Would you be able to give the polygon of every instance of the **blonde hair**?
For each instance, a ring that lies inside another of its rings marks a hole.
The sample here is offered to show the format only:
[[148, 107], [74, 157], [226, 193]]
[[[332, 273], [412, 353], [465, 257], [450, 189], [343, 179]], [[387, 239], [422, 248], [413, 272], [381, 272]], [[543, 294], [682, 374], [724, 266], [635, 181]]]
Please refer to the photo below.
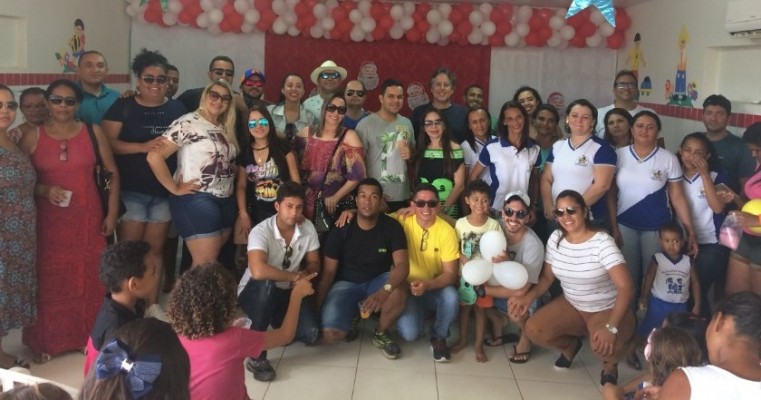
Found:
[[227, 141], [237, 149], [239, 149], [236, 133], [236, 119], [235, 96], [233, 89], [225, 80], [216, 80], [208, 84], [204, 89], [200, 99], [198, 111], [202, 110], [205, 103], [208, 97], [208, 93], [213, 86], [220, 86], [227, 90], [229, 94], [232, 98], [227, 109], [220, 117], [220, 121], [222, 124], [224, 135]]

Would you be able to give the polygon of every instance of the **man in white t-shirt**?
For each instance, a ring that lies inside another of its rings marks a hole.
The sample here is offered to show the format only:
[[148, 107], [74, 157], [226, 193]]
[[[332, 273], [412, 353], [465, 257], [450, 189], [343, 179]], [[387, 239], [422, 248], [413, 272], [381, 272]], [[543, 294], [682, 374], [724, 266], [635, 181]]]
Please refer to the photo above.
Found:
[[[638, 81], [636, 76], [631, 70], [621, 70], [616, 75], [613, 88], [614, 100], [613, 104], [598, 109], [598, 115], [596, 128], [597, 136], [604, 139], [605, 127], [605, 114], [613, 108], [622, 108], [628, 111], [632, 117], [641, 111], [647, 110], [654, 111], [638, 104]], [[659, 147], [664, 147], [664, 141], [661, 135], [658, 140]]]
[[[275, 205], [277, 214], [261, 222], [251, 230], [248, 240], [248, 268], [245, 272], [238, 287], [239, 302], [243, 310], [252, 321], [251, 330], [265, 331], [271, 326], [276, 329], [281, 325], [288, 307], [292, 283], [320, 271], [319, 244], [316, 230], [308, 218], [298, 223], [302, 216], [305, 199], [304, 189], [298, 184], [293, 182], [286, 182], [278, 189]], [[309, 345], [317, 342], [320, 328], [318, 316], [310, 297], [304, 298], [300, 313], [295, 339]], [[258, 381], [272, 381], [276, 374], [264, 350], [258, 358], [247, 360], [246, 367]]]

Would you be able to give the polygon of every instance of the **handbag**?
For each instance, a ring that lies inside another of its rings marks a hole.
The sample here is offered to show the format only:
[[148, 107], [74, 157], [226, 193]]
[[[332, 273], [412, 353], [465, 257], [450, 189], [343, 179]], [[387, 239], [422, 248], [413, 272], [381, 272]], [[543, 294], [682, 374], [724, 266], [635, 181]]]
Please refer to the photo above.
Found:
[[355, 197], [351, 194], [345, 196], [336, 203], [336, 213], [330, 214], [326, 209], [323, 191], [326, 178], [336, 152], [343, 140], [347, 130], [344, 128], [336, 143], [331, 154], [321, 186], [320, 190], [317, 195], [313, 221], [315, 228], [318, 233], [323, 233], [327, 232], [334, 226], [337, 216], [343, 211], [356, 208]]
[[[90, 137], [93, 148], [96, 161], [94, 176], [100, 199], [101, 206], [104, 216], [108, 215], [110, 189], [110, 184], [112, 179], [113, 173], [107, 170], [103, 164], [99, 150], [98, 143], [91, 124], [86, 124], [87, 130]], [[126, 213], [126, 207], [123, 202], [119, 199], [119, 208], [118, 217], [120, 217]]]

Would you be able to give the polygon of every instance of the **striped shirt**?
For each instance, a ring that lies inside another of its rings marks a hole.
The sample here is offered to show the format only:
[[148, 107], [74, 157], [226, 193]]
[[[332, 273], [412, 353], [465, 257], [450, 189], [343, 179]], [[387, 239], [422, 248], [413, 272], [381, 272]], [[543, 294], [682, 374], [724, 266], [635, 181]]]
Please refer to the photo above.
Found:
[[611, 236], [604, 232], [598, 232], [585, 242], [577, 244], [570, 243], [565, 239], [560, 240], [561, 230], [555, 230], [552, 234], [546, 247], [545, 262], [551, 266], [553, 273], [561, 283], [565, 297], [571, 305], [579, 311], [588, 312], [597, 312], [613, 308], [618, 291], [608, 273], [609, 269], [620, 264], [625, 264], [624, 257]]

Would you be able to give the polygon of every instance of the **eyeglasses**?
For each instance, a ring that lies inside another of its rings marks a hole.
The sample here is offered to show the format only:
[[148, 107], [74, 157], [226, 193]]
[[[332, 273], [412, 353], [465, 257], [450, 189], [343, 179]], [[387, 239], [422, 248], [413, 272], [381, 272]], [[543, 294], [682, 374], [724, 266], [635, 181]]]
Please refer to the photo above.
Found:
[[292, 140], [295, 135], [296, 135], [297, 131], [295, 124], [291, 122], [286, 124], [284, 132], [288, 140]]
[[2, 103], [4, 102], [0, 102], [0, 109], [6, 108], [12, 111], [16, 110], [18, 107], [19, 106], [17, 102], [13, 101]]
[[341, 76], [339, 72], [330, 72], [324, 71], [318, 76], [323, 79], [339, 79], [340, 77]]
[[565, 209], [559, 208], [553, 210], [555, 215], [558, 217], [560, 217], [566, 214], [566, 213], [570, 216], [574, 215], [576, 214], [578, 210], [574, 207], [566, 207]]
[[267, 128], [269, 126], [269, 122], [266, 118], [262, 118], [258, 120], [249, 120], [248, 123], [248, 128], [250, 129], [254, 129], [258, 126], [263, 128]]
[[215, 102], [220, 100], [224, 103], [228, 103], [232, 100], [232, 96], [228, 95], [223, 95], [219, 93], [212, 90], [209, 90], [207, 94], [210, 100]]
[[438, 126], [442, 125], [442, 121], [441, 119], [437, 119], [435, 120], [428, 120], [424, 121], [424, 126], [427, 127]]
[[76, 97], [70, 96], [64, 97], [56, 95], [52, 95], [48, 97], [48, 101], [52, 104], [55, 105], [59, 105], [63, 102], [67, 106], [72, 106], [76, 105], [78, 101]]
[[424, 230], [421, 240], [420, 249], [420, 251], [425, 251], [427, 248], [427, 240], [429, 235], [429, 231], [428, 230]]
[[63, 140], [59, 142], [59, 161], [66, 162], [68, 159], [68, 140]]
[[163, 85], [167, 83], [168, 79], [165, 75], [160, 75], [156, 76], [150, 75], [141, 75], [140, 78], [143, 82], [149, 85], [156, 83], [160, 84], [158, 85]]
[[436, 207], [441, 203], [437, 200], [416, 200], [413, 202], [415, 206], [419, 208], [423, 208], [427, 205], [430, 208], [434, 208]]
[[284, 258], [282, 266], [283, 266], [283, 269], [288, 269], [291, 265], [291, 261], [290, 259], [293, 254], [293, 247], [288, 245], [285, 248]]
[[629, 89], [636, 88], [636, 84], [634, 83], [616, 83], [615, 86], [618, 89]]
[[519, 219], [523, 219], [528, 216], [528, 212], [524, 210], [516, 210], [518, 211], [508, 208], [504, 208], [504, 212], [507, 217], [513, 217], [515, 214], [515, 217]]
[[244, 85], [250, 87], [262, 87], [264, 86], [264, 82], [261, 81], [247, 80], [245, 82], [244, 80]]
[[345, 115], [348, 109], [344, 106], [338, 106], [334, 104], [328, 104], [326, 107], [326, 112], [331, 112], [329, 113], [335, 112], [337, 111], [339, 115]]
[[352, 96], [356, 95], [358, 97], [364, 97], [365, 95], [365, 91], [359, 90], [346, 90], [345, 95], [348, 96]]
[[214, 68], [210, 70], [214, 75], [220, 76], [224, 75], [230, 77], [234, 76], [234, 70], [219, 68]]

